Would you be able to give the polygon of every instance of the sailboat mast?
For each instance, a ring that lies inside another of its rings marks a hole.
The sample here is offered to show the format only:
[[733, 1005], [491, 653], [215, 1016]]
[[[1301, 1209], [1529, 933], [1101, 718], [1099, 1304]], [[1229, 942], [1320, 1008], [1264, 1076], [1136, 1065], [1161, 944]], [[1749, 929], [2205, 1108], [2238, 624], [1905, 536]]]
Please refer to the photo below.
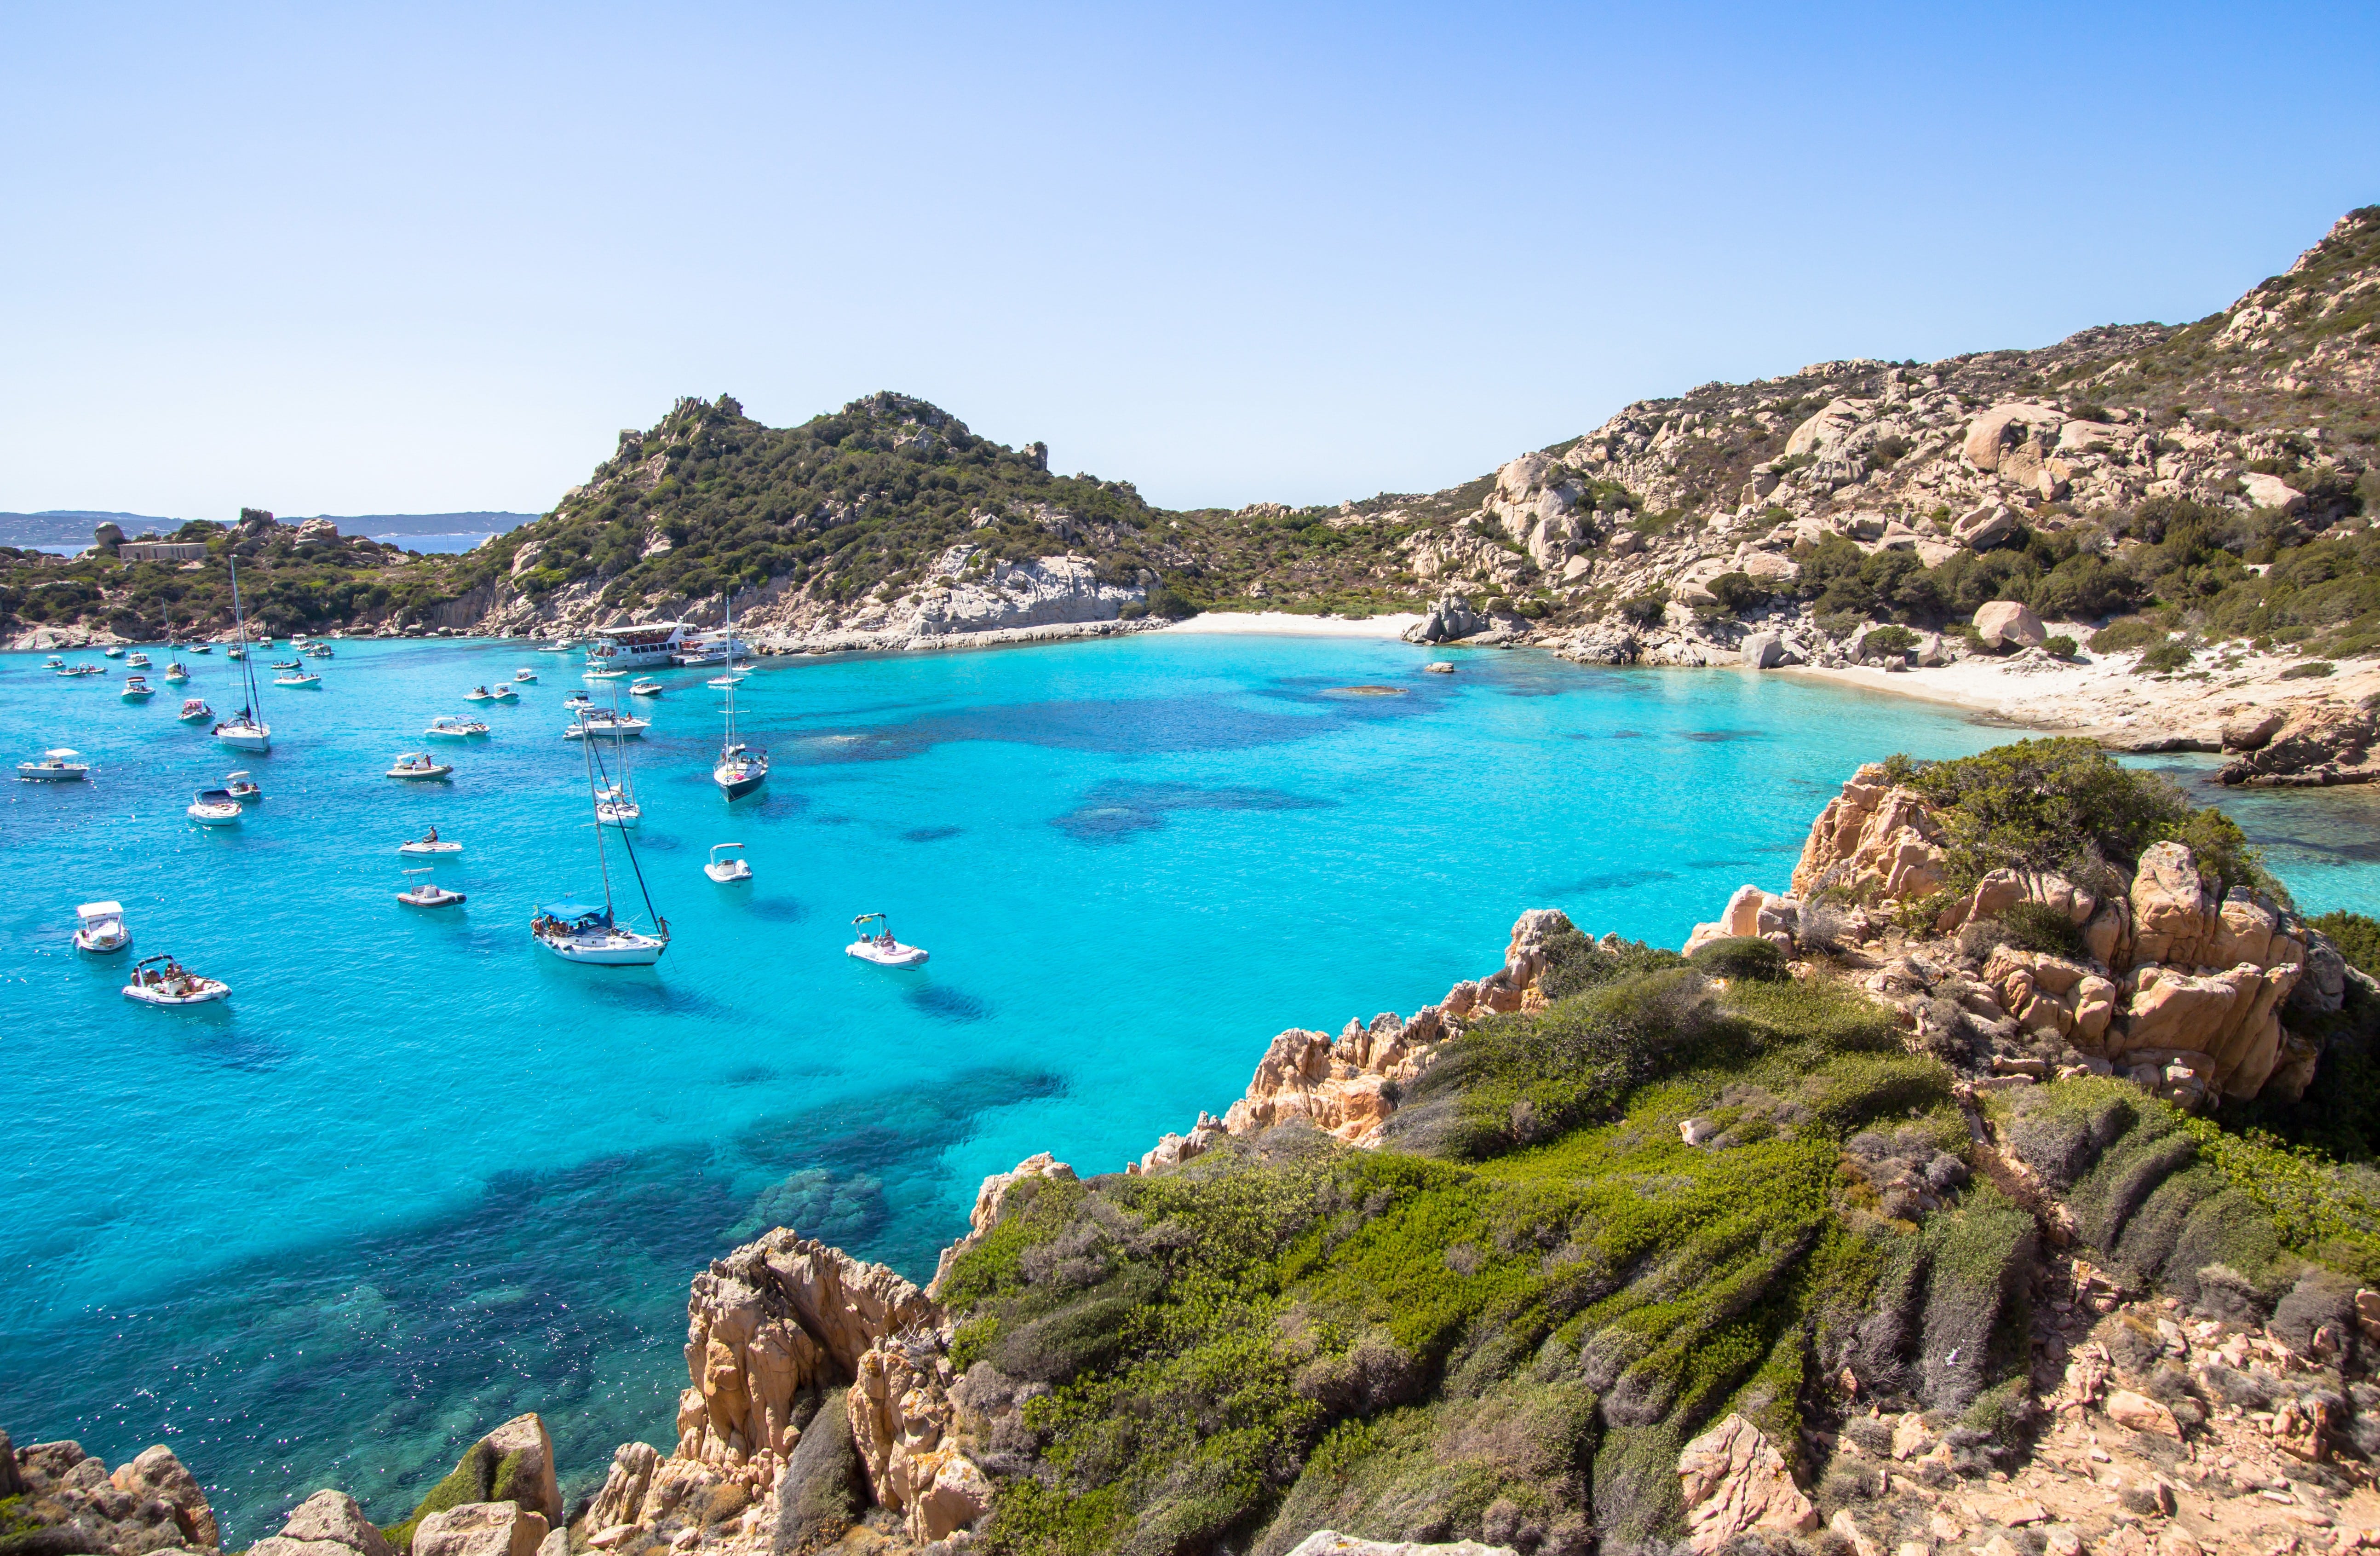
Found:
[[248, 641], [245, 637], [243, 610], [237, 576], [237, 550], [226, 550], [235, 609], [236, 638], [240, 653], [244, 684], [247, 689], [247, 706], [242, 711], [253, 713], [261, 700], [253, 675], [253, 666], [248, 652]]
[[595, 778], [593, 753], [595, 732], [588, 726], [583, 712], [580, 716], [582, 748], [590, 798], [590, 813], [594, 818], [594, 830], [598, 845], [599, 869], [604, 890], [607, 920], [612, 917], [613, 902], [603, 840]]

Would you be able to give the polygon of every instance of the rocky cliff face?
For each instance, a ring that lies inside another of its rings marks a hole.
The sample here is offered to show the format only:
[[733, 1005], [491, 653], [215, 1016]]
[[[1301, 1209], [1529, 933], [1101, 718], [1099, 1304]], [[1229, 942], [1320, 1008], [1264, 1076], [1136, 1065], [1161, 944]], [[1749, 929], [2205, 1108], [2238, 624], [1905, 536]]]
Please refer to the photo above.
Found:
[[[1718, 919], [1695, 927], [1687, 950], [1737, 936], [1765, 938], [1789, 952], [1833, 954], [1940, 1050], [1973, 1044], [1985, 1073], [2036, 1077], [2062, 1070], [2127, 1076], [2155, 1094], [2192, 1110], [2224, 1098], [2298, 1100], [2313, 1081], [2321, 1047], [2284, 1025], [2290, 1011], [2314, 1018], [2341, 1009], [2348, 970], [2336, 949], [2281, 904], [2244, 887], [2213, 899], [2189, 847], [2165, 841], [2145, 849], [2125, 890], [2098, 894], [2058, 874], [1998, 869], [1938, 908], [1948, 870], [1944, 827], [1917, 793], [1892, 786], [1880, 764], [1862, 768], [1815, 821], [1786, 894], [1742, 887]], [[1959, 939], [1960, 930], [1991, 925], [2022, 905], [2071, 929], [2076, 954], [2022, 949], [1995, 937]]]

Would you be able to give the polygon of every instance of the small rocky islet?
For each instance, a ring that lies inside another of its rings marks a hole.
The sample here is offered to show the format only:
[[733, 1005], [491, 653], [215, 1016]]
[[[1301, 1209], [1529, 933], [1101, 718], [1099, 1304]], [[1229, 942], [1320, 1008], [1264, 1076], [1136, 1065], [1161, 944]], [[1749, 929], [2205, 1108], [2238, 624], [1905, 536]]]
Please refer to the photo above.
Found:
[[[1458, 1551], [2343, 1551], [2380, 1541], [2380, 1194], [2329, 1156], [2368, 1155], [2380, 1003], [2369, 921], [2301, 917], [2224, 820], [2085, 742], [2050, 740], [1952, 760], [1863, 766], [1816, 816], [1782, 891], [1747, 883], [1676, 953], [1581, 929], [1552, 909], [1522, 914], [1498, 966], [1416, 1011], [1274, 1038], [1242, 1097], [1117, 1172], [1086, 1176], [1047, 1152], [990, 1178], [927, 1286], [781, 1226], [693, 1273], [674, 1439], [622, 1444], [607, 1465], [561, 1465], [538, 1416], [496, 1425], [399, 1524], [379, 1528], [337, 1488], [313, 1494], [249, 1550], [262, 1556], [655, 1556], [682, 1551], [1375, 1551], [1414, 1541]], [[224, 1542], [199, 1481], [162, 1444], [111, 1470], [69, 1441], [0, 1449], [0, 1549], [14, 1556], [217, 1550]]]

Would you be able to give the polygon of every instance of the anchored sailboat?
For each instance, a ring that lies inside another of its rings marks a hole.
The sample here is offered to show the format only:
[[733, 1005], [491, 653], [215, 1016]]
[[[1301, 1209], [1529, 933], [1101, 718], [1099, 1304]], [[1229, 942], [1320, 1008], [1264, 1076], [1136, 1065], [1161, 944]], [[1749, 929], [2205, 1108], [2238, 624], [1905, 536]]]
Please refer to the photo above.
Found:
[[227, 552], [235, 609], [236, 635], [238, 646], [232, 656], [240, 660], [245, 704], [234, 717], [213, 726], [213, 737], [233, 748], [262, 755], [271, 751], [271, 732], [261, 717], [261, 702], [251, 663], [247, 660], [244, 614], [238, 590], [236, 554]]
[[730, 672], [709, 682], [711, 687], [723, 688], [725, 695], [722, 745], [713, 770], [713, 779], [731, 801], [757, 789], [768, 777], [769, 760], [766, 751], [755, 750], [738, 740], [735, 723], [735, 698], [738, 678], [734, 666], [733, 596], [731, 590], [727, 602]]
[[648, 935], [617, 922], [600, 807], [601, 789], [598, 777], [599, 742], [583, 739], [590, 802], [598, 806], [598, 823], [594, 829], [604, 894], [602, 906], [565, 902], [538, 907], [530, 924], [535, 940], [564, 960], [606, 966], [650, 966], [655, 964], [670, 943], [668, 924], [653, 908], [626, 830], [617, 834], [657, 932]]

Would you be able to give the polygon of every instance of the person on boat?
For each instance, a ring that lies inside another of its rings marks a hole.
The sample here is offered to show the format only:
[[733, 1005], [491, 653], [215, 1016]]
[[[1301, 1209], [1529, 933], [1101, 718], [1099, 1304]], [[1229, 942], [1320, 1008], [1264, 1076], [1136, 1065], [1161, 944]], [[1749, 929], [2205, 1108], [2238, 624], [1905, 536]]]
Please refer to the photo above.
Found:
[[437, 828], [433, 824], [430, 829], [422, 841], [426, 843], [436, 843], [438, 839]]

